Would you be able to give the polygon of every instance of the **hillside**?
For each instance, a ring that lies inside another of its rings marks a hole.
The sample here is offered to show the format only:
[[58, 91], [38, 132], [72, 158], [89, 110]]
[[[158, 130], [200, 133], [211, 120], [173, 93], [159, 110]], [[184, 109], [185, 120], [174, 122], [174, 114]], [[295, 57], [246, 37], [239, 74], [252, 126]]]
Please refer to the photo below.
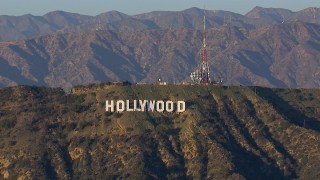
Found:
[[[313, 89], [273, 89], [257, 87], [195, 86], [171, 85], [167, 86], [149, 85], [127, 85], [102, 84], [74, 88], [70, 94], [66, 94], [62, 89], [22, 86], [0, 89], [0, 171], [2, 178], [15, 179], [19, 178], [60, 179], [111, 179], [115, 178], [136, 179], [184, 179], [188, 178], [203, 179], [319, 179], [320, 157], [320, 91]], [[170, 113], [135, 112], [115, 113], [105, 112], [105, 100], [120, 100], [118, 99], [182, 100], [187, 104], [186, 111], [180, 114]]]
[[[24, 84], [31, 85], [55, 87], [61, 87], [67, 91], [77, 85], [111, 81], [129, 81], [133, 83], [156, 83], [159, 78], [171, 83], [175, 83], [189, 80], [189, 76], [199, 62], [199, 50], [201, 46], [201, 31], [183, 28], [184, 29], [150, 30], [131, 32], [119, 32], [108, 30], [94, 30], [86, 32], [47, 35], [32, 39], [13, 42], [0, 42], [0, 87], [5, 87]], [[250, 30], [229, 25], [221, 26], [207, 30], [207, 40], [208, 56], [212, 78], [223, 77], [225, 85], [253, 85], [273, 87], [314, 88], [320, 87], [320, 70], [319, 66], [320, 48], [320, 25], [297, 21], [297, 22], [272, 25], [267, 28], [261, 28]]]

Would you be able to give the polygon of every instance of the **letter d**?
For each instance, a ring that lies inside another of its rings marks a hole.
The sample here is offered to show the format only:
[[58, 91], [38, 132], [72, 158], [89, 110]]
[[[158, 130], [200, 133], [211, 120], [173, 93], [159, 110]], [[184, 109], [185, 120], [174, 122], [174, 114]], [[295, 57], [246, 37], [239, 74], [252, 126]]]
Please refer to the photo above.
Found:
[[177, 113], [181, 113], [185, 111], [185, 102], [183, 101], [178, 101], [177, 104]]

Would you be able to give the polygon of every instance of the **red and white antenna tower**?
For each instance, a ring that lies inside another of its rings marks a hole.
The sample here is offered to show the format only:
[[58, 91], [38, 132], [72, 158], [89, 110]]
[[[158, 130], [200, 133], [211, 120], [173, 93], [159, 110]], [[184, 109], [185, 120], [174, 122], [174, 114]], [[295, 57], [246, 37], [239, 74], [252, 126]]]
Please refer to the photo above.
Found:
[[207, 52], [206, 43], [206, 18], [204, 15], [203, 24], [203, 42], [202, 47], [200, 51], [200, 62], [195, 72], [191, 73], [190, 77], [194, 84], [207, 84], [211, 83], [209, 67], [208, 62]]

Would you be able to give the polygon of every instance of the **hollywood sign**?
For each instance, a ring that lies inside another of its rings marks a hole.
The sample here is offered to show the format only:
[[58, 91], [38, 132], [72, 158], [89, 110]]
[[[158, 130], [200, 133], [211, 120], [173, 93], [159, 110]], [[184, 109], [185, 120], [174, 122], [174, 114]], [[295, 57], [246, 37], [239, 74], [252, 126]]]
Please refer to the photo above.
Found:
[[172, 101], [167, 101], [157, 100], [159, 101], [151, 100], [132, 100], [134, 101], [126, 100], [116, 100], [118, 101], [112, 100], [107, 100], [106, 103], [106, 111], [109, 112], [126, 112], [124, 111], [131, 112], [144, 112], [148, 111], [153, 112], [174, 112], [181, 113], [185, 111], [186, 107], [186, 105], [184, 101], [178, 101], [175, 103]]

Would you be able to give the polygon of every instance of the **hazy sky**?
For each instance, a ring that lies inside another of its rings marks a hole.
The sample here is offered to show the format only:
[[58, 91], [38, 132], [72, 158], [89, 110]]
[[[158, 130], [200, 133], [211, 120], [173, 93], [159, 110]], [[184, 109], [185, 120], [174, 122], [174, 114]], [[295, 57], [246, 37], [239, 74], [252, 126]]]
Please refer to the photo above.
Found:
[[290, 9], [294, 11], [301, 10], [307, 7], [320, 7], [320, 0], [0, 0], [0, 15], [20, 15], [25, 14], [42, 15], [48, 12], [56, 10], [60, 10], [90, 15], [95, 15], [112, 10], [116, 10], [131, 15], [158, 10], [174, 11], [179, 10], [183, 10], [192, 7], [205, 8], [209, 10], [226, 10], [241, 13], [239, 14], [244, 14], [256, 6], [283, 8]]

